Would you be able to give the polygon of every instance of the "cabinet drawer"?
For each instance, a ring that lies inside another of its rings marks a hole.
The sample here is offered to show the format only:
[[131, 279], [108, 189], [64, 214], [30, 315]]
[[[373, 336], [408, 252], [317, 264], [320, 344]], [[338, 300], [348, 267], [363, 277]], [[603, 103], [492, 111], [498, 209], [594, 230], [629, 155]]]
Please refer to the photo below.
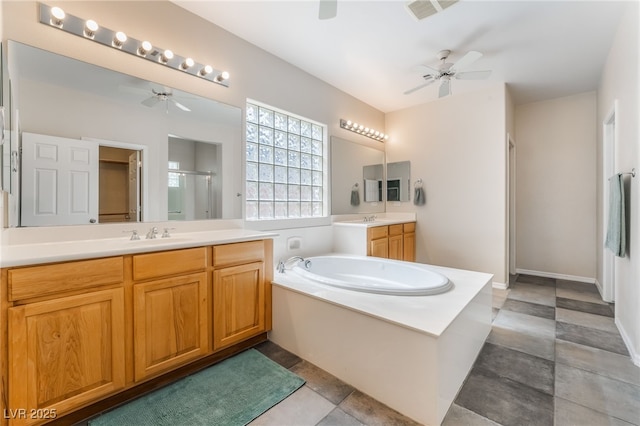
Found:
[[403, 224], [398, 224], [394, 225], [389, 225], [389, 235], [392, 236], [397, 235], [401, 235], [403, 232]]
[[78, 290], [123, 282], [123, 257], [111, 257], [98, 259], [12, 269], [8, 271], [8, 279], [9, 301], [45, 296], [61, 292]]
[[216, 268], [229, 265], [249, 263], [256, 261], [263, 261], [265, 256], [264, 249], [264, 243], [261, 239], [260, 241], [256, 241], [219, 245], [213, 247], [213, 264]]
[[140, 280], [203, 270], [206, 268], [206, 247], [199, 247], [197, 248], [187, 249], [137, 255], [133, 256], [133, 276], [134, 280]]
[[388, 233], [388, 226], [380, 226], [376, 227], [372, 227], [368, 228], [368, 237], [370, 240], [387, 237]]
[[416, 232], [415, 231], [415, 222], [409, 222], [411, 223], [406, 223], [402, 226], [404, 227], [403, 229], [404, 233]]

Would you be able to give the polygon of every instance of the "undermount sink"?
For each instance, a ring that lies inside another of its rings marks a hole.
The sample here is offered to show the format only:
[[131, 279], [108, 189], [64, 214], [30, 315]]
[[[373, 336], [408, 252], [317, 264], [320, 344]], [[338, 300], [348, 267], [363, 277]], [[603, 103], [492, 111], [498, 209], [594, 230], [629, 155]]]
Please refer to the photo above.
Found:
[[169, 237], [165, 238], [157, 237], [159, 238], [151, 239], [142, 238], [139, 240], [132, 240], [131, 242], [135, 244], [154, 245], [160, 244], [164, 244], [179, 243], [192, 241], [192, 238], [180, 237]]

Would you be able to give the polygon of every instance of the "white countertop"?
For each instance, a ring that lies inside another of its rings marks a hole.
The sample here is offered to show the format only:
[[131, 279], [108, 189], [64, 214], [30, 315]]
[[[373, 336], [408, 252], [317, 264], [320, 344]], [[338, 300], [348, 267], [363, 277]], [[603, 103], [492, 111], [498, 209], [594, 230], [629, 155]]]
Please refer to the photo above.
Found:
[[415, 220], [397, 219], [376, 219], [373, 221], [366, 221], [366, 222], [362, 219], [355, 219], [357, 220], [336, 221], [331, 224], [337, 226], [362, 227], [374, 227], [390, 225], [406, 223], [411, 222], [415, 222]]
[[174, 233], [168, 238], [145, 239], [143, 234], [140, 240], [132, 241], [127, 237], [40, 243], [28, 244], [5, 245], [0, 248], [0, 267], [8, 267], [104, 257], [136, 253], [150, 252], [229, 243], [266, 239], [274, 237], [278, 234], [245, 229], [225, 229], [193, 232]]
[[290, 271], [283, 273], [275, 273], [273, 283], [281, 287], [334, 304], [436, 337], [440, 336], [453, 321], [475, 296], [483, 291], [488, 292], [488, 313], [490, 315], [492, 278], [491, 274], [420, 264], [414, 264], [445, 275], [454, 284], [454, 288], [444, 293], [427, 296], [396, 296], [376, 294], [347, 290], [316, 283], [301, 277]]

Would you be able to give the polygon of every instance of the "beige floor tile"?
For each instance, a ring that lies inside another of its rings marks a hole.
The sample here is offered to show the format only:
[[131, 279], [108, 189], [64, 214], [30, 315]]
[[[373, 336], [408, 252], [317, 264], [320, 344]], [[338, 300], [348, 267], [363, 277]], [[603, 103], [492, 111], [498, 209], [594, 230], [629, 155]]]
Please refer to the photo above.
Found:
[[336, 406], [306, 386], [303, 387], [250, 423], [251, 426], [282, 426], [286, 425], [305, 426], [314, 426], [329, 414]]
[[493, 288], [492, 291], [492, 307], [500, 309], [504, 303], [508, 295], [510, 290], [507, 289], [505, 290]]
[[591, 409], [561, 398], [555, 398], [555, 426], [567, 426], [590, 425], [615, 426], [631, 426], [632, 424], [616, 418], [611, 417]]
[[353, 387], [345, 383], [334, 376], [312, 364], [306, 361], [302, 361], [291, 368], [289, 370], [298, 375], [306, 380], [306, 385], [313, 390], [336, 405], [340, 403], [345, 398], [354, 391]]
[[631, 423], [637, 423], [640, 418], [640, 387], [586, 371], [558, 363], [556, 367], [556, 396], [592, 409], [606, 415], [618, 418]]
[[619, 332], [613, 318], [595, 314], [561, 308], [556, 308], [556, 320], [567, 323], [598, 329], [604, 331], [615, 333]]
[[555, 356], [555, 321], [548, 319], [533, 316], [505, 310], [501, 310], [498, 314], [493, 322], [492, 330], [486, 341], [550, 360], [554, 360]]
[[499, 424], [470, 410], [467, 409], [456, 404], [452, 404], [441, 426], [499, 426]]
[[514, 286], [509, 292], [508, 298], [511, 299], [550, 306], [555, 306], [556, 290], [554, 287], [546, 286], [542, 285], [522, 283], [518, 282]]
[[556, 362], [561, 363], [602, 375], [614, 379], [640, 386], [640, 368], [634, 365], [629, 357], [615, 353], [571, 342], [560, 340], [556, 340]]
[[365, 394], [359, 391], [355, 391], [344, 400], [339, 406], [343, 411], [365, 424], [369, 426], [418, 426], [419, 424], [407, 417], [379, 402]]

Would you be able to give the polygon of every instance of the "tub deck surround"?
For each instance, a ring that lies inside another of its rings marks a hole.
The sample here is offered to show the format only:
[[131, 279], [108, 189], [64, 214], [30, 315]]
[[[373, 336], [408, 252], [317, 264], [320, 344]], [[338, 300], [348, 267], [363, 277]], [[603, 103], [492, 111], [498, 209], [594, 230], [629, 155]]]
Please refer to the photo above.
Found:
[[[278, 234], [237, 228], [233, 229], [224, 229], [190, 232], [175, 232], [168, 238], [161, 238], [160, 234], [156, 239], [146, 239], [142, 231], [154, 224], [149, 224], [139, 230], [141, 235], [140, 240], [132, 241], [127, 235], [116, 238], [81, 239], [65, 241], [4, 245], [0, 249], [0, 268], [75, 260], [159, 251], [256, 240], [272, 238]], [[161, 235], [163, 228], [158, 227]]]
[[385, 404], [425, 425], [440, 425], [491, 330], [492, 275], [488, 274], [434, 266], [421, 266], [447, 276], [454, 285], [453, 289], [442, 294], [426, 296], [395, 296], [365, 293], [331, 287], [307, 280], [289, 272], [275, 274], [273, 284], [273, 327], [269, 340], [314, 364]]

